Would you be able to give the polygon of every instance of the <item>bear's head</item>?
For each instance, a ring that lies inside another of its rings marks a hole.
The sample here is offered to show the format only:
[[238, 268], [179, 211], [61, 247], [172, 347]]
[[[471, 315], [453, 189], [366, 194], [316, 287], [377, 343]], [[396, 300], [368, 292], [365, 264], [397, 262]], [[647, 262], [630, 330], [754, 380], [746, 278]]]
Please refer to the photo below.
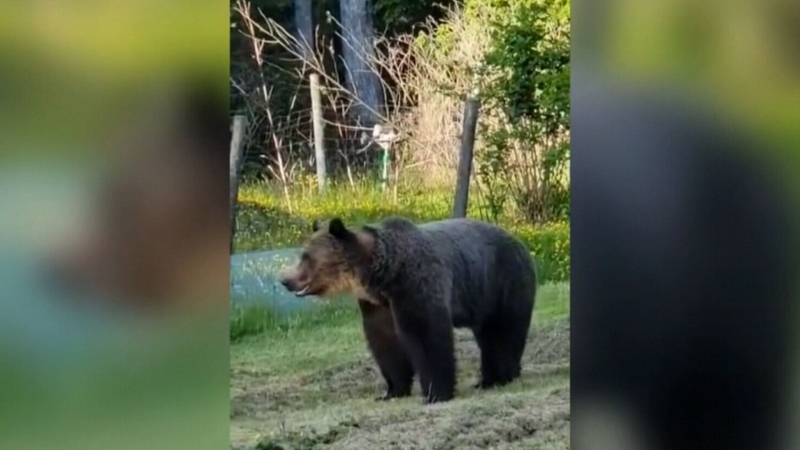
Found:
[[365, 229], [357, 230], [349, 230], [340, 218], [335, 218], [324, 224], [314, 221], [311, 235], [303, 245], [300, 259], [296, 265], [283, 271], [280, 276], [280, 282], [285, 288], [299, 297], [308, 296], [330, 297], [335, 295], [348, 294], [359, 296], [365, 295], [361, 280], [362, 269], [369, 266], [371, 252], [375, 241], [374, 234]]

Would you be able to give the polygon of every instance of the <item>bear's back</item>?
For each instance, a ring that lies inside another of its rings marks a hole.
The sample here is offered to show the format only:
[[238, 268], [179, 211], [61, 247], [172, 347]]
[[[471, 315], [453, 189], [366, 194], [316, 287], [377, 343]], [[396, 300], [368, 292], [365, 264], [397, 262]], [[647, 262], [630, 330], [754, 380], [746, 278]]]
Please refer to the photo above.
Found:
[[535, 283], [535, 270], [529, 250], [515, 237], [501, 228], [486, 222], [462, 218], [458, 218], [425, 223], [418, 226], [429, 248], [433, 249], [449, 268], [453, 278], [453, 301], [451, 305], [454, 325], [458, 327], [467, 326], [481, 321], [497, 304], [497, 298], [502, 296], [500, 290], [506, 284], [508, 277], [530, 279]]

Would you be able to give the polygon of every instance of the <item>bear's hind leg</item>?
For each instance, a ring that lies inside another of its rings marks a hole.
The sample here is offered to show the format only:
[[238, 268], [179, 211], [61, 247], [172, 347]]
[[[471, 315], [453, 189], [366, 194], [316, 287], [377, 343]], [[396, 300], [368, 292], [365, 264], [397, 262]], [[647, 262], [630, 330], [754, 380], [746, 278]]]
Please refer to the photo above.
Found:
[[521, 358], [527, 341], [528, 328], [522, 320], [507, 321], [494, 319], [485, 323], [474, 333], [481, 353], [481, 378], [475, 388], [486, 389], [506, 385], [521, 375]]
[[504, 355], [499, 338], [496, 334], [497, 330], [495, 326], [487, 323], [482, 326], [480, 330], [476, 330], [474, 333], [480, 352], [480, 380], [473, 386], [478, 389], [487, 389], [504, 384], [502, 380], [501, 370], [503, 366], [508, 364], [500, 361]]
[[403, 347], [395, 330], [395, 326], [390, 307], [379, 305], [359, 298], [359, 306], [361, 310], [364, 330], [369, 349], [378, 366], [381, 373], [387, 384], [387, 392], [376, 400], [385, 400], [409, 396], [412, 391], [414, 371], [411, 360]]
[[476, 387], [489, 388], [507, 384], [521, 376], [521, 360], [526, 346], [531, 324], [536, 292], [536, 273], [531, 269], [520, 267], [520, 271], [509, 271], [500, 283], [500, 288], [496, 293], [501, 301], [495, 303], [500, 307], [481, 324], [473, 330], [481, 352], [481, 379]]

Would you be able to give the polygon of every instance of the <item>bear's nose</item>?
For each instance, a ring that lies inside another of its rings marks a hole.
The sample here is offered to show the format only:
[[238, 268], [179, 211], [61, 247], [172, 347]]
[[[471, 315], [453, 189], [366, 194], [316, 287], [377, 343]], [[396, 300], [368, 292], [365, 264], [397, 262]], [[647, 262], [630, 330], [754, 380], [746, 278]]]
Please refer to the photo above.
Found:
[[293, 284], [291, 280], [292, 279], [285, 278], [280, 280], [280, 284], [284, 286], [287, 290], [291, 291], [295, 290], [293, 288]]

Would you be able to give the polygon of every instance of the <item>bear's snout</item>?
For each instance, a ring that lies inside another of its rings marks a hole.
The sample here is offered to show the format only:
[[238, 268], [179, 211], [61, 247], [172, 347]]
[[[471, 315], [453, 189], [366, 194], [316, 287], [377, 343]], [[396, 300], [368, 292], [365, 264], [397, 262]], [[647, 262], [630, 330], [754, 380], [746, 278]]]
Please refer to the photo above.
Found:
[[297, 275], [295, 270], [287, 269], [280, 272], [279, 276], [279, 280], [280, 284], [284, 286], [287, 290], [292, 291], [296, 290], [296, 285], [297, 285], [296, 281]]
[[296, 286], [294, 281], [288, 278], [281, 278], [280, 281], [281, 285], [283, 285], [287, 290], [292, 291], [292, 292], [296, 290]]
[[309, 283], [303, 273], [296, 268], [290, 268], [292, 269], [287, 269], [281, 272], [279, 282], [290, 292], [300, 295], [304, 294], [308, 289], [308, 285]]

